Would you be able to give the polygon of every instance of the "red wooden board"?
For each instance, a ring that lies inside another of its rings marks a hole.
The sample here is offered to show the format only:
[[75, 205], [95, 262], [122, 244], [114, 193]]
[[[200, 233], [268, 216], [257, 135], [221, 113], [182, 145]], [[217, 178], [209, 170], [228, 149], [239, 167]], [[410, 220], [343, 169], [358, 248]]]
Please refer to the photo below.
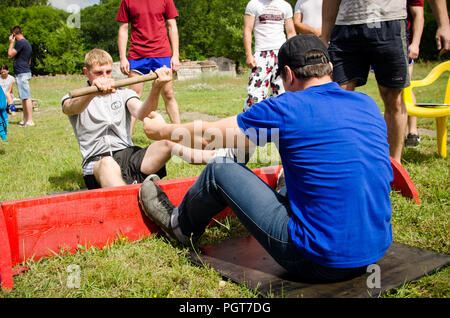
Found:
[[415, 200], [416, 204], [420, 204], [418, 192], [412, 180], [407, 172], [395, 159], [391, 158], [391, 165], [393, 169], [394, 180], [391, 186], [393, 190], [400, 191], [402, 195], [409, 198]]
[[13, 282], [12, 267], [10, 246], [7, 229], [1, 206], [0, 207], [0, 271], [1, 285], [3, 290], [13, 289]]
[[[0, 272], [3, 288], [12, 288], [12, 268], [27, 260], [57, 255], [62, 249], [73, 253], [79, 245], [87, 247], [91, 246], [104, 247], [120, 237], [126, 237], [130, 240], [136, 240], [159, 230], [156, 225], [149, 221], [141, 211], [138, 202], [139, 184], [120, 187], [60, 194], [37, 198], [3, 202], [0, 206]], [[168, 196], [174, 205], [179, 205], [188, 189], [195, 181], [197, 177], [160, 181], [158, 183]], [[414, 192], [415, 188], [406, 172], [400, 166], [393, 164], [395, 185], [398, 181], [399, 187], [392, 188], [403, 189], [402, 194], [415, 199]], [[274, 188], [281, 165], [253, 170], [260, 178]], [[223, 217], [232, 212], [228, 207], [217, 218]], [[412, 185], [414, 189], [405, 189]]]

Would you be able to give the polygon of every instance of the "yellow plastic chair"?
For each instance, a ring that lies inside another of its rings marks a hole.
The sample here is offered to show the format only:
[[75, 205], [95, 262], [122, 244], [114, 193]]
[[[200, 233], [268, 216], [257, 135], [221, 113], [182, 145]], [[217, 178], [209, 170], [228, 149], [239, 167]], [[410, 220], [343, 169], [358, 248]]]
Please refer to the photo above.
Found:
[[436, 129], [438, 152], [440, 156], [445, 158], [447, 155], [447, 116], [450, 115], [450, 75], [447, 84], [444, 101], [442, 104], [438, 103], [414, 103], [412, 96], [412, 88], [419, 87], [428, 86], [438, 79], [444, 71], [450, 71], [450, 61], [446, 61], [434, 67], [428, 75], [424, 79], [411, 81], [411, 85], [404, 89], [403, 96], [407, 111], [409, 116], [432, 118], [436, 118]]

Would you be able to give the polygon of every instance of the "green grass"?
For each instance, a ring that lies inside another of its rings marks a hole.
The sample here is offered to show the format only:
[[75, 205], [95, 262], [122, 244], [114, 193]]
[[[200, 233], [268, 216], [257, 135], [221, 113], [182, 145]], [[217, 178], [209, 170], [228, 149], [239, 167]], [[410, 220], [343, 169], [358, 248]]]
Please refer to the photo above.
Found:
[[[15, 289], [9, 293], [0, 293], [0, 298], [77, 297], [169, 297], [258, 297], [257, 291], [228, 281], [224, 283], [218, 273], [207, 267], [194, 266], [187, 260], [188, 249], [182, 249], [167, 242], [165, 238], [156, 235], [133, 242], [120, 238], [109, 247], [102, 249], [80, 247], [76, 254], [61, 252], [57, 256], [29, 263], [31, 269], [14, 278]], [[68, 119], [61, 112], [60, 100], [69, 90], [83, 86], [85, 79], [80, 76], [33, 77], [31, 84], [33, 97], [40, 100], [39, 111], [35, 113], [36, 127], [22, 129], [17, 124], [22, 116], [11, 117], [8, 129], [8, 142], [0, 144], [0, 188], [0, 201], [4, 201], [43, 196], [51, 192], [84, 188], [81, 167], [81, 158], [76, 140]], [[449, 217], [449, 160], [438, 157], [436, 151], [436, 141], [434, 137], [422, 136], [421, 145], [415, 149], [405, 149], [402, 163], [409, 172], [420, 194], [421, 205], [417, 205], [395, 192], [391, 195], [393, 207], [393, 236], [395, 241], [446, 254], [450, 254]], [[180, 106], [181, 114], [192, 113], [194, 117], [204, 113], [216, 118], [237, 114], [241, 111], [246, 93], [247, 73], [234, 79], [226, 77], [207, 77], [197, 80], [175, 81], [175, 94]], [[390, 298], [419, 297], [449, 297], [450, 269], [446, 268], [381, 296]], [[230, 217], [209, 228], [199, 243], [199, 247], [248, 234], [236, 218]], [[197, 176], [204, 167], [178, 163], [172, 160], [168, 164], [168, 179]], [[435, 86], [416, 93], [418, 100], [423, 102], [442, 101], [445, 81], [439, 81]], [[70, 274], [67, 270], [72, 263], [80, 266], [81, 272], [80, 288], [68, 288], [67, 283]], [[374, 98], [383, 112], [383, 106], [372, 74], [367, 85], [359, 89]], [[143, 146], [149, 142], [142, 131], [142, 123], [138, 122], [133, 137], [135, 144]], [[429, 72], [433, 64], [416, 64], [414, 79], [420, 78]], [[434, 129], [434, 119], [420, 119], [419, 128]], [[253, 169], [271, 163], [262, 156], [260, 161], [252, 161], [248, 166]], [[150, 86], [146, 84], [145, 89], [146, 95]], [[164, 107], [160, 105], [160, 111], [164, 113]]]

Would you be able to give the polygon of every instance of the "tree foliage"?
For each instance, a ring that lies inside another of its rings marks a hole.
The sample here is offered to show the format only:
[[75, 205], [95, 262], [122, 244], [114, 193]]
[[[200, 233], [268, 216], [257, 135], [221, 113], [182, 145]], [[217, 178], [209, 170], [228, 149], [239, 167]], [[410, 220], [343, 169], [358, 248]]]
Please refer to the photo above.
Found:
[[13, 7], [24, 7], [35, 6], [48, 5], [48, 0], [0, 0], [0, 6]]
[[118, 47], [117, 43], [118, 29], [119, 24], [116, 20], [117, 13], [121, 2], [121, 0], [102, 0], [102, 4], [90, 6], [81, 11], [81, 31], [84, 42], [87, 49], [100, 48], [105, 50], [110, 53], [116, 61], [118, 58]]

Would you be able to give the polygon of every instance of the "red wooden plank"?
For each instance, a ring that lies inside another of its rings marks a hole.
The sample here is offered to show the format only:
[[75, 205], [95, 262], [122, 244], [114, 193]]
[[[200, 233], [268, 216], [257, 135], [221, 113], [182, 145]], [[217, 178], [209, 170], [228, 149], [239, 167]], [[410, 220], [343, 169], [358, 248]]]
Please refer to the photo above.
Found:
[[12, 266], [10, 246], [9, 239], [2, 207], [0, 203], [0, 272], [1, 286], [4, 291], [12, 290], [13, 286], [13, 281]]
[[395, 159], [391, 158], [391, 165], [393, 169], [394, 179], [391, 185], [393, 190], [400, 191], [402, 195], [406, 197], [414, 200], [416, 204], [420, 205], [418, 190], [416, 188], [412, 180], [407, 172]]
[[[47, 256], [52, 256], [64, 249], [70, 252], [76, 251], [77, 245], [103, 247], [121, 236], [125, 236], [130, 240], [135, 240], [160, 230], [142, 214], [138, 202], [138, 193], [140, 184], [126, 186], [61, 194], [44, 197], [5, 202], [2, 203], [2, 209], [0, 229], [0, 255], [10, 255], [11, 257], [2, 257], [2, 279], [5, 275], [4, 286], [12, 286], [11, 268], [29, 259], [37, 259]], [[161, 181], [157, 182], [168, 195], [173, 204], [179, 205], [188, 189], [195, 181], [197, 177]], [[416, 199], [418, 204], [417, 191], [408, 175], [401, 166], [397, 165], [393, 162], [394, 175], [393, 188], [402, 189], [402, 194]], [[253, 169], [260, 178], [274, 188], [281, 166]], [[228, 207], [215, 218], [222, 218], [233, 212]]]

